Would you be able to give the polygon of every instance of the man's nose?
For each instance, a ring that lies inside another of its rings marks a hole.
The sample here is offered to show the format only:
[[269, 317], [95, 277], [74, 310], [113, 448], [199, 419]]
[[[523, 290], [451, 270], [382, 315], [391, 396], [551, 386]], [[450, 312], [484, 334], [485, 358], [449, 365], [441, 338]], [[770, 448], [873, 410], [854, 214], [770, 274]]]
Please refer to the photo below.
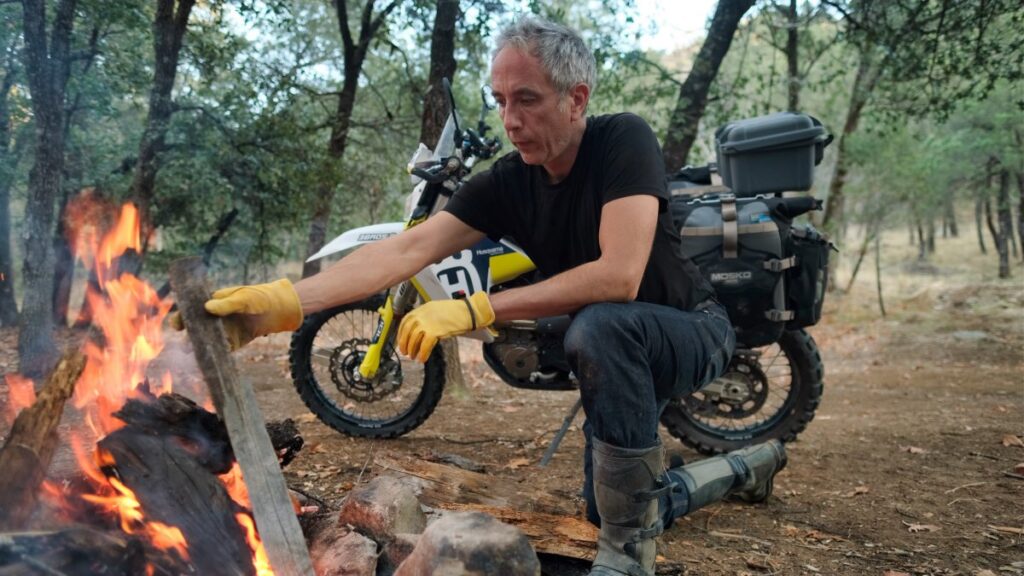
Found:
[[521, 117], [520, 113], [514, 105], [505, 104], [507, 105], [502, 109], [501, 118], [506, 132], [511, 132], [521, 127]]

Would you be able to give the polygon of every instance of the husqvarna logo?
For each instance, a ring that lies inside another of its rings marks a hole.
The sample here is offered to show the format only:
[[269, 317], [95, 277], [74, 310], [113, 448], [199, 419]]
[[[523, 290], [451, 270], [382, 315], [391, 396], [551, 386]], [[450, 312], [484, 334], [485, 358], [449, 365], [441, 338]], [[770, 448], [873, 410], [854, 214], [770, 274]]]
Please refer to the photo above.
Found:
[[750, 271], [742, 271], [738, 272], [719, 272], [711, 274], [710, 278], [712, 283], [729, 283], [733, 284], [752, 279], [754, 274]]
[[379, 232], [377, 233], [365, 233], [359, 234], [357, 241], [363, 242], [378, 241], [396, 235], [395, 233], [383, 232]]

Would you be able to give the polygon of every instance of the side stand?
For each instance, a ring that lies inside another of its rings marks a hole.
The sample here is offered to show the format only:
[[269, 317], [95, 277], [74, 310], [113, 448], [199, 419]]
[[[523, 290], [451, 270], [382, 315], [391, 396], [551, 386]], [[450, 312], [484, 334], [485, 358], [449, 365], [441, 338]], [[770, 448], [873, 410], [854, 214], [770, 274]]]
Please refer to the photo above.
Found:
[[561, 426], [557, 433], [552, 439], [550, 443], [538, 465], [540, 467], [545, 467], [550, 461], [582, 406], [582, 401], [579, 397], [565, 417]]

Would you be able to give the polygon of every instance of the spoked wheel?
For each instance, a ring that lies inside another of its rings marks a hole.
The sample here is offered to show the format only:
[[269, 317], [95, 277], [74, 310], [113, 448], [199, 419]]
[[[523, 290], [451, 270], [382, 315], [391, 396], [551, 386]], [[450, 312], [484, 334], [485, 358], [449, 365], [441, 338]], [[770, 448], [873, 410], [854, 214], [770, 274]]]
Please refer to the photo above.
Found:
[[738, 353], [733, 357], [725, 374], [701, 390], [688, 397], [672, 401], [662, 415], [661, 421], [673, 436], [704, 454], [723, 453], [776, 438], [786, 442], [794, 440], [813, 418], [821, 398], [823, 387], [823, 368], [819, 352], [812, 337], [805, 330], [786, 331], [777, 343], [762, 348]]
[[418, 427], [433, 412], [441, 397], [444, 381], [444, 362], [440, 346], [435, 349], [425, 365], [401, 357], [393, 347], [387, 345], [383, 351], [378, 372], [372, 379], [363, 379], [358, 369], [365, 356], [377, 325], [378, 309], [383, 303], [383, 296], [377, 296], [363, 301], [334, 308], [310, 315], [293, 335], [290, 350], [290, 363], [293, 382], [306, 405], [321, 421], [339, 431], [352, 436], [384, 438], [397, 437]]

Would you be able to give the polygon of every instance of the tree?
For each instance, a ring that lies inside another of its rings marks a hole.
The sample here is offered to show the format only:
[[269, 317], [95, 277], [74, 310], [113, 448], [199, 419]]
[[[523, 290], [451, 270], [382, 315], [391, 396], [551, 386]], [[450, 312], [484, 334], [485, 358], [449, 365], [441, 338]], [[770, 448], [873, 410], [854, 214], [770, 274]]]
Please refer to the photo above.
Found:
[[858, 69], [843, 130], [836, 145], [836, 164], [830, 184], [823, 223], [837, 238], [841, 228], [844, 200], [843, 189], [849, 170], [845, 156], [847, 140], [860, 124], [861, 116], [880, 86], [886, 97], [879, 99], [875, 110], [881, 118], [895, 121], [907, 115], [919, 116], [929, 114], [948, 116], [960, 101], [972, 96], [984, 96], [1002, 78], [1020, 78], [1024, 60], [1019, 43], [1013, 40], [1013, 30], [1018, 30], [1024, 20], [1024, 8], [1015, 0], [998, 0], [990, 2], [961, 2], [921, 0], [897, 3], [874, 0], [826, 0], [822, 3], [841, 14], [847, 38], [859, 55]]
[[[366, 0], [362, 7], [358, 37], [354, 37], [350, 27], [347, 0], [334, 0], [335, 11], [342, 40], [344, 64], [342, 89], [338, 95], [337, 107], [332, 119], [331, 132], [328, 143], [328, 162], [338, 162], [344, 155], [349, 135], [353, 110], [362, 69], [372, 41], [390, 14], [398, 5], [398, 0], [391, 0], [379, 13], [374, 14], [375, 0]], [[335, 194], [335, 181], [324, 181], [317, 192], [308, 234], [307, 254], [313, 254], [325, 244], [327, 227]], [[321, 261], [305, 262], [303, 269], [303, 278], [320, 272]]]
[[728, 51], [740, 20], [756, 0], [719, 0], [706, 38], [688, 76], [679, 89], [679, 94], [669, 124], [663, 146], [666, 168], [671, 172], [684, 165], [697, 136], [700, 119], [706, 107], [708, 94], [723, 59]]
[[164, 146], [170, 119], [174, 109], [171, 93], [175, 82], [183, 39], [195, 0], [157, 0], [155, 16], [152, 25], [154, 56], [153, 77], [145, 129], [140, 144], [131, 187], [131, 196], [138, 206], [143, 227], [142, 239], [148, 241], [151, 224], [150, 209], [156, 177], [159, 168], [158, 154]]
[[12, 326], [18, 323], [18, 311], [14, 293], [13, 253], [11, 243], [10, 194], [16, 169], [23, 147], [14, 141], [11, 108], [12, 91], [19, 80], [20, 70], [18, 56], [21, 49], [14, 17], [10, 17], [15, 9], [14, 5], [0, 6], [0, 58], [2, 77], [0, 81], [0, 326]]
[[[456, 23], [459, 13], [459, 0], [438, 0], [431, 37], [430, 66], [427, 89], [424, 98], [420, 138], [420, 142], [433, 144], [438, 141], [447, 119], [450, 106], [442, 83], [443, 79], [453, 79], [456, 71], [455, 51]], [[452, 338], [442, 341], [446, 369], [445, 382], [455, 390], [465, 390], [465, 380], [462, 372], [457, 338]]]
[[77, 0], [58, 0], [49, 35], [47, 31], [46, 0], [22, 0], [24, 52], [24, 66], [32, 101], [31, 105], [37, 133], [34, 162], [30, 172], [25, 221], [25, 253], [23, 272], [25, 286], [18, 345], [21, 373], [37, 378], [49, 371], [57, 359], [53, 338], [52, 298], [54, 257], [52, 246], [54, 215], [54, 203], [60, 192], [64, 165], [64, 124], [65, 92], [70, 71], [72, 34]]

